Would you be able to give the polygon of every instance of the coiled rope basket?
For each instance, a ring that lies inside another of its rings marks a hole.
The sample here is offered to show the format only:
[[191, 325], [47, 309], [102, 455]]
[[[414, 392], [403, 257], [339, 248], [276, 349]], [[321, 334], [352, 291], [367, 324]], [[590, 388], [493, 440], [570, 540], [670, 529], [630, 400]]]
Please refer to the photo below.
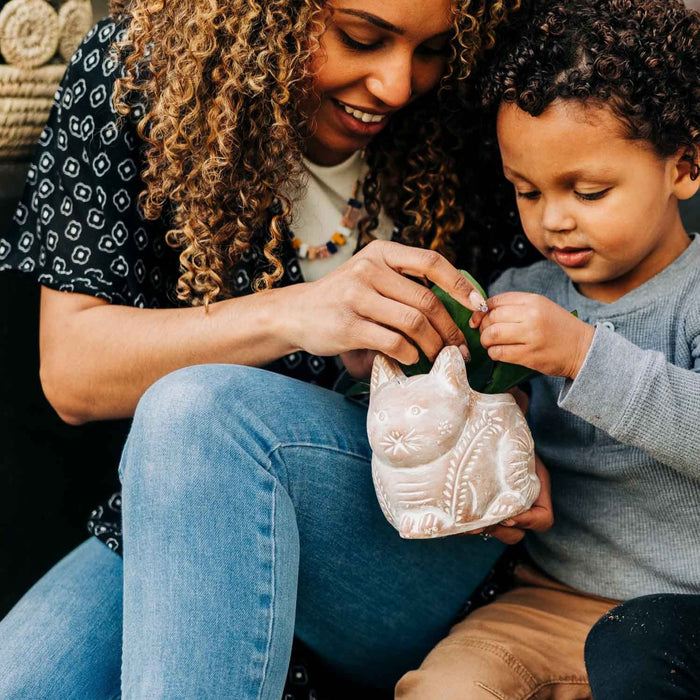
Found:
[[0, 51], [3, 61], [0, 65], [0, 160], [25, 159], [31, 155], [40, 136], [53, 102], [53, 98], [67, 64], [83, 37], [93, 24], [91, 0], [54, 0], [50, 2], [46, 0], [0, 0]]

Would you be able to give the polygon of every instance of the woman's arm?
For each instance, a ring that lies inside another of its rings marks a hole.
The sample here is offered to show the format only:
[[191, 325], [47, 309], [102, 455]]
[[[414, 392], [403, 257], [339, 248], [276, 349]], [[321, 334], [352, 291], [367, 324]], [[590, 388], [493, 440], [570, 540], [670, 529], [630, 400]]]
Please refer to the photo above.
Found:
[[286, 290], [276, 290], [242, 298], [225, 300], [211, 305], [207, 314], [202, 307], [171, 309], [144, 309], [110, 304], [104, 300], [86, 295], [62, 292], [42, 286], [40, 326], [41, 383], [47, 398], [62, 419], [72, 425], [94, 420], [132, 417], [139, 399], [148, 387], [167, 373], [186, 366], [207, 363], [230, 363], [260, 366], [293, 351], [280, 331], [281, 319], [275, 311], [278, 299]]
[[464, 345], [464, 337], [432, 291], [408, 278], [407, 274], [435, 282], [462, 303], [473, 308], [480, 302], [472, 296], [473, 286], [438, 253], [377, 240], [333, 272], [319, 280], [214, 303], [207, 314], [202, 307], [173, 309], [143, 309], [114, 305], [86, 295], [42, 289], [40, 333], [41, 379], [45, 394], [61, 418], [70, 424], [132, 416], [141, 394], [154, 382], [169, 372], [191, 364], [228, 363], [258, 366], [302, 349], [317, 355], [333, 355], [357, 349], [378, 350], [408, 365], [418, 359], [417, 345], [431, 358], [446, 344]]

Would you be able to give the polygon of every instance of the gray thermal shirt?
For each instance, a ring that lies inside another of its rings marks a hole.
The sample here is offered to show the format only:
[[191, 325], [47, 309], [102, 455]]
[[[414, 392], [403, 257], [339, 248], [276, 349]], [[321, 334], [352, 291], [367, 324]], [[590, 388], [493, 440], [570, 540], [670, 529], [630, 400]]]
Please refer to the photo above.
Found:
[[511, 290], [542, 294], [570, 311], [575, 310], [583, 321], [596, 326], [595, 337], [576, 380], [542, 376], [532, 381], [532, 394], [528, 415], [537, 450], [551, 474], [555, 524], [547, 533], [528, 533], [525, 542], [528, 553], [541, 568], [551, 576], [584, 592], [619, 599], [660, 592], [700, 593], [700, 236], [694, 234], [688, 248], [666, 269], [611, 304], [583, 297], [562, 270], [548, 260], [505, 272], [489, 289], [491, 295]]

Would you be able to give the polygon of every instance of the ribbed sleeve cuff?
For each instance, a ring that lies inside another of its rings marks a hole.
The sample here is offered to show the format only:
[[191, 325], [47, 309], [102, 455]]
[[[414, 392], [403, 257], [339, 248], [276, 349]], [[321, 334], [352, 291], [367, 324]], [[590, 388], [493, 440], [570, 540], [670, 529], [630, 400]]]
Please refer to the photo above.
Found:
[[649, 354], [615, 332], [599, 325], [595, 332], [593, 340], [583, 364], [575, 380], [566, 379], [558, 398], [559, 406], [615, 437], [620, 427], [625, 415], [638, 392], [640, 383], [648, 373], [648, 365], [654, 360]]

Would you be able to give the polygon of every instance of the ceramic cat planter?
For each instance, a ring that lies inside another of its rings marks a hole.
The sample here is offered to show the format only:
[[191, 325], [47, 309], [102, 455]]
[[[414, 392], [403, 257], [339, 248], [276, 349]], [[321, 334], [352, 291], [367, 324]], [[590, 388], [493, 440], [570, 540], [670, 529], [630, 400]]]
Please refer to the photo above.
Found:
[[523, 415], [511, 394], [483, 394], [470, 389], [463, 358], [456, 347], [446, 346], [440, 353], [430, 373], [407, 378], [396, 362], [380, 353], [374, 360], [367, 425], [369, 441], [373, 451], [372, 472], [376, 493], [384, 515], [403, 537], [412, 539], [438, 537], [465, 532], [497, 523], [527, 510], [539, 494], [540, 482], [535, 474], [534, 443]]

